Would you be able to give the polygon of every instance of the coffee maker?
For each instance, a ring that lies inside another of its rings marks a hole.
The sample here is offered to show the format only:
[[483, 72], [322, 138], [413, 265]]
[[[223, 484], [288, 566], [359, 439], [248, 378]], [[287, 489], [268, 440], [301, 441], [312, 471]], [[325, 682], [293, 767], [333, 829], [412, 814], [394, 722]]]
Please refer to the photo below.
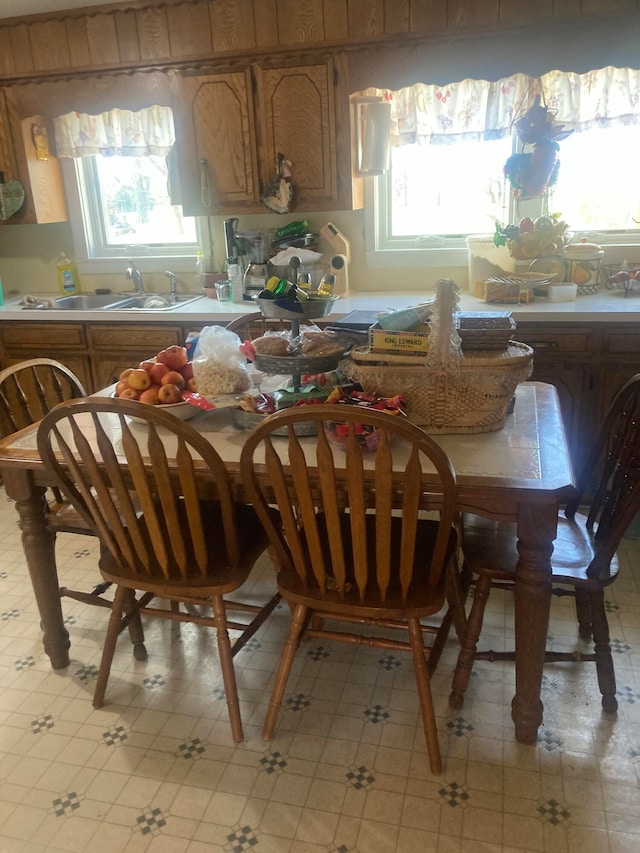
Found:
[[244, 299], [250, 299], [265, 288], [267, 282], [272, 273], [272, 267], [267, 258], [267, 248], [265, 244], [265, 235], [258, 231], [245, 231], [241, 232], [237, 230], [238, 218], [224, 220], [225, 250], [228, 263], [237, 263], [243, 276]]

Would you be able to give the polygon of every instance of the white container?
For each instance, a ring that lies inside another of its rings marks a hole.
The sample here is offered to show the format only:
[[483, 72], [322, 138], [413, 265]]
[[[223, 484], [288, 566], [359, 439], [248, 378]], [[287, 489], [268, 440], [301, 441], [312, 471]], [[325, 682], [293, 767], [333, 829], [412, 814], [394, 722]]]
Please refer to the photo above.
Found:
[[469, 279], [469, 291], [471, 295], [483, 298], [482, 282], [492, 276], [502, 276], [512, 274], [516, 271], [516, 261], [510, 254], [506, 246], [494, 246], [492, 235], [470, 235], [466, 240], [468, 249]]
[[572, 283], [560, 283], [556, 284], [548, 284], [548, 297], [550, 302], [562, 302], [575, 301], [576, 299], [578, 286]]

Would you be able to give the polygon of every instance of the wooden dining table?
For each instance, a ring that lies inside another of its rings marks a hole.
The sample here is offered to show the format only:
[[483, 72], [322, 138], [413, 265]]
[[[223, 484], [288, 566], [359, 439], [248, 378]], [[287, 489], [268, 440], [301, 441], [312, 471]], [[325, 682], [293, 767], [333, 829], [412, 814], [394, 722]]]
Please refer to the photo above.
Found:
[[[557, 530], [558, 507], [573, 493], [574, 477], [556, 390], [549, 384], [529, 382], [518, 385], [513, 413], [508, 415], [502, 429], [488, 433], [433, 436], [449, 456], [456, 473], [459, 508], [493, 519], [517, 522], [519, 560], [515, 580], [516, 689], [511, 708], [517, 741], [528, 744], [535, 743], [543, 712], [540, 693], [551, 597], [550, 559]], [[44, 648], [55, 670], [69, 666], [70, 638], [63, 621], [55, 554], [55, 533], [47, 527], [45, 490], [52, 482], [36, 451], [37, 424], [0, 441], [0, 469], [7, 495], [15, 501], [27, 564], [41, 620]], [[243, 499], [243, 489], [239, 474], [240, 453], [247, 433], [234, 426], [230, 408], [200, 413], [189, 422], [207, 437], [222, 457], [232, 477], [238, 499]], [[171, 456], [171, 442], [166, 443], [167, 457]]]

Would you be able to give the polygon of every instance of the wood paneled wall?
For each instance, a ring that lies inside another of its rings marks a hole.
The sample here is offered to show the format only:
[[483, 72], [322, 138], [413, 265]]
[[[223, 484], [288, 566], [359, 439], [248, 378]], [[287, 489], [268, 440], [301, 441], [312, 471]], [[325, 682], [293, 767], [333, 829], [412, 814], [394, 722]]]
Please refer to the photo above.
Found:
[[522, 26], [616, 14], [638, 14], [640, 0], [608, 0], [604, 10], [601, 0], [161, 0], [139, 0], [128, 3], [120, 2], [92, 8], [10, 19], [0, 24], [0, 82], [118, 67], [136, 67], [277, 51], [326, 46], [336, 47], [443, 34], [480, 31], [498, 32]]

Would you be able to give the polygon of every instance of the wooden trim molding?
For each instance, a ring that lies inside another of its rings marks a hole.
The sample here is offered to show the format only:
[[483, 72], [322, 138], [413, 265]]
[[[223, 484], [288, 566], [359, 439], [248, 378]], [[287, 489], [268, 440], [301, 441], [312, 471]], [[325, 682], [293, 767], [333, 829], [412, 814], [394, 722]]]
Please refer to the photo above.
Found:
[[[389, 78], [405, 53], [431, 76], [425, 82], [453, 82], [458, 62], [468, 76], [503, 76], [527, 63], [532, 67], [550, 62], [563, 68], [634, 63], [640, 0], [611, 0], [606, 17], [598, 0], [539, 0], [535, 3], [509, 0], [272, 0], [136, 0], [1, 21], [0, 30], [0, 83], [39, 79], [126, 68], [130, 70], [203, 61], [257, 60], [276, 53], [322, 50], [343, 51], [354, 57], [353, 66], [357, 89], [370, 85], [397, 86], [379, 79], [389, 67]], [[382, 69], [377, 80], [363, 80], [368, 65]]]

